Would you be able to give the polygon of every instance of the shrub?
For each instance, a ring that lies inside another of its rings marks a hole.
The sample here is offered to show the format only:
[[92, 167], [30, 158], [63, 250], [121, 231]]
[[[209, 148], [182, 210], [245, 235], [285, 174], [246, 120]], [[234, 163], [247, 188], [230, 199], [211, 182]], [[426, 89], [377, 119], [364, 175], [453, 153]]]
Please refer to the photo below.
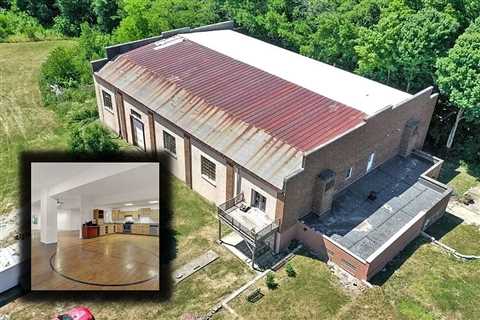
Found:
[[68, 111], [66, 115], [67, 121], [70, 126], [83, 126], [89, 123], [93, 122], [98, 119], [98, 114], [97, 107], [93, 104], [83, 104], [73, 107]]
[[294, 277], [296, 276], [296, 272], [291, 263], [289, 261], [286, 265], [286, 270], [285, 268], [288, 277]]
[[49, 55], [45, 63], [42, 64], [41, 71], [41, 86], [45, 89], [50, 89], [50, 86], [58, 86], [61, 88], [67, 88], [76, 87], [80, 83], [81, 75], [76, 57], [77, 57], [78, 47], [73, 47], [69, 48], [63, 47], [56, 47]]
[[55, 37], [54, 33], [51, 32], [44, 29], [37, 19], [34, 18], [23, 12], [17, 10], [7, 11], [0, 11], [0, 41], [7, 41], [11, 42], [28, 41], [34, 40], [34, 41], [47, 38], [47, 36], [51, 37]]
[[116, 153], [119, 149], [119, 145], [113, 139], [111, 132], [97, 121], [95, 121], [83, 126], [77, 126], [73, 128], [70, 133], [70, 145], [71, 151], [81, 153]]
[[278, 283], [275, 280], [275, 276], [273, 272], [269, 272], [266, 277], [266, 285], [268, 289], [273, 290], [277, 288], [278, 287]]

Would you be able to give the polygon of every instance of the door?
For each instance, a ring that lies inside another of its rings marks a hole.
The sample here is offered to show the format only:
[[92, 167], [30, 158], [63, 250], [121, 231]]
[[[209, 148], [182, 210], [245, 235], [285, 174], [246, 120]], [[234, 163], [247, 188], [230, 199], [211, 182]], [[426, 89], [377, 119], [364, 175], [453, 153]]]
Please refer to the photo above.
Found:
[[262, 195], [258, 192], [254, 190], [252, 190], [252, 207], [255, 207], [265, 212], [266, 206], [266, 197]]
[[368, 172], [372, 169], [374, 162], [375, 153], [371, 153], [368, 159], [367, 168], [366, 167], [366, 172]]
[[133, 141], [134, 145], [138, 146], [139, 147], [143, 149], [141, 150], [146, 150], [145, 145], [145, 143], [144, 124], [134, 116], [131, 116], [132, 129]]

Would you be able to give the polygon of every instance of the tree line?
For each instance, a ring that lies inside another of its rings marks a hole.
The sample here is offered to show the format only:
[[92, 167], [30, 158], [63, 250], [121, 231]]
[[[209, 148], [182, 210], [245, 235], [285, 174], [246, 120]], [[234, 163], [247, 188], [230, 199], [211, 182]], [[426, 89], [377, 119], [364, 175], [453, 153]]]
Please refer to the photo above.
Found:
[[[471, 162], [480, 162], [480, 64], [480, 0], [223, 0], [43, 0], [0, 0], [0, 6], [6, 10], [3, 14], [14, 12], [27, 15], [47, 30], [53, 30], [62, 36], [79, 37], [83, 54], [75, 64], [79, 72], [66, 78], [74, 85], [91, 82], [88, 66], [83, 60], [103, 56], [103, 45], [124, 42], [157, 35], [163, 31], [188, 26], [193, 27], [233, 19], [240, 30], [263, 40], [408, 92], [413, 94], [433, 84], [442, 95], [431, 124], [428, 139], [430, 146], [445, 151], [453, 145], [455, 152]], [[0, 39], [2, 36], [2, 18], [0, 14]]]

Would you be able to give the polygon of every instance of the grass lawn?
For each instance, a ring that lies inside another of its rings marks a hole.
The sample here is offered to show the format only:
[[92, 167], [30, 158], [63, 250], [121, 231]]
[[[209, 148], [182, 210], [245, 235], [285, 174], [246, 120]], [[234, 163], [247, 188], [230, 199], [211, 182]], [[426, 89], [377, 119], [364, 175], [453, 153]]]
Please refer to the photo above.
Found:
[[[480, 261], [465, 262], [457, 260], [420, 238], [416, 239], [394, 261], [387, 269], [387, 271], [376, 276], [371, 282], [380, 286], [350, 298], [338, 289], [337, 281], [333, 278], [324, 263], [304, 256], [296, 256], [292, 261], [297, 273], [297, 278], [287, 278], [284, 269], [278, 271], [275, 276], [279, 281], [279, 288], [272, 291], [265, 288], [265, 280], [261, 279], [257, 284], [266, 295], [256, 303], [246, 302], [244, 293], [229, 304], [239, 315], [246, 319], [397, 319], [405, 320], [430, 319], [480, 319], [480, 310], [478, 303], [480, 299]], [[478, 251], [480, 247], [480, 231], [467, 226], [450, 223], [447, 236], [453, 244], [461, 244], [461, 250], [468, 252]], [[217, 318], [231, 319], [231, 315], [223, 311]], [[445, 221], [441, 220], [433, 228], [441, 229]]]
[[439, 180], [453, 188], [455, 195], [459, 196], [463, 195], [466, 191], [480, 183], [480, 177], [469, 169], [467, 165], [456, 160], [446, 160], [443, 165]]
[[0, 314], [5, 313], [10, 315], [10, 319], [31, 319], [35, 316], [40, 319], [48, 319], [60, 311], [69, 309], [75, 306], [84, 305], [90, 307], [97, 319], [178, 319], [185, 313], [190, 312], [198, 315], [203, 314], [220, 301], [222, 297], [232, 292], [255, 276], [248, 267], [225, 249], [215, 243], [217, 236], [217, 221], [214, 215], [214, 206], [189, 189], [177, 179], [172, 179], [173, 187], [173, 225], [177, 232], [177, 257], [173, 263], [173, 270], [211, 248], [221, 256], [217, 260], [185, 280], [175, 287], [170, 302], [160, 302], [158, 298], [144, 297], [131, 293], [127, 295], [116, 297], [111, 294], [59, 295], [52, 295], [50, 300], [45, 300], [45, 293], [32, 293], [0, 309]]
[[38, 87], [38, 76], [41, 63], [45, 60], [50, 50], [61, 45], [68, 45], [72, 41], [48, 41], [44, 42], [14, 43], [0, 43], [0, 111], [0, 150], [0, 166], [1, 170], [0, 179], [0, 213], [8, 212], [18, 206], [18, 156], [21, 151], [36, 149], [61, 149], [66, 147], [67, 132], [52, 111], [42, 107], [40, 93]]
[[[278, 287], [273, 290], [269, 290], [265, 284], [265, 278], [260, 279], [255, 287], [260, 289], [265, 296], [258, 301], [254, 303], [247, 302], [246, 298], [250, 290], [245, 291], [229, 304], [236, 312], [246, 319], [332, 319], [338, 313], [341, 308], [351, 300], [349, 296], [341, 289], [337, 279], [331, 274], [326, 264], [312, 258], [307, 255], [297, 255], [290, 262], [297, 274], [296, 277], [288, 277], [284, 268], [275, 273], [275, 277]], [[230, 318], [226, 311], [222, 311], [221, 317]]]

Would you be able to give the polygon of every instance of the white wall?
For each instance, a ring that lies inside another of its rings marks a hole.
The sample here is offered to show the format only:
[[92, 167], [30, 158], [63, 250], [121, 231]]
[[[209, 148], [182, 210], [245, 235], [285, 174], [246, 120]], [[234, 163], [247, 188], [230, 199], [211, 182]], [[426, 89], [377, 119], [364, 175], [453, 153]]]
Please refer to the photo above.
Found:
[[[118, 133], [120, 132], [119, 128], [117, 110], [116, 101], [114, 93], [106, 88], [97, 83], [96, 85], [97, 101], [99, 113], [101, 118], [106, 126], [110, 128], [115, 132]], [[102, 90], [110, 94], [111, 96], [113, 111], [112, 111], [103, 107], [103, 99]]]
[[59, 231], [68, 231], [79, 230], [80, 224], [80, 210], [76, 209], [59, 209], [58, 212], [57, 222], [57, 226]]
[[133, 138], [131, 122], [131, 110], [135, 111], [141, 115], [141, 120], [140, 120], [143, 124], [145, 140], [145, 146], [147, 151], [150, 151], [152, 145], [150, 137], [150, 132], [149, 119], [148, 115], [143, 108], [141, 109], [135, 106], [130, 102], [125, 99], [124, 100], [125, 117], [126, 121], [127, 133], [128, 142], [133, 145]]
[[155, 129], [156, 137], [157, 149], [160, 150], [164, 149], [163, 130], [170, 134], [175, 138], [176, 148], [176, 155], [174, 156], [169, 154], [170, 166], [170, 172], [180, 180], [185, 182], [186, 179], [185, 174], [185, 151], [183, 133], [161, 120], [158, 115], [155, 115]]
[[[265, 212], [270, 219], [275, 220], [275, 216], [277, 196], [275, 190], [271, 187], [261, 182], [257, 179], [251, 175], [244, 171], [240, 170], [240, 191], [244, 193], [245, 201], [249, 206], [253, 203], [251, 198], [252, 194], [252, 189], [255, 190], [265, 197], [266, 197], [266, 207]], [[235, 177], [238, 179], [238, 175], [236, 173]]]
[[[216, 205], [220, 205], [226, 201], [226, 162], [213, 152], [205, 151], [199, 144], [192, 140], [192, 189], [200, 194], [208, 200], [215, 203]], [[201, 175], [201, 155], [213, 162], [216, 166], [216, 179], [213, 183]]]

